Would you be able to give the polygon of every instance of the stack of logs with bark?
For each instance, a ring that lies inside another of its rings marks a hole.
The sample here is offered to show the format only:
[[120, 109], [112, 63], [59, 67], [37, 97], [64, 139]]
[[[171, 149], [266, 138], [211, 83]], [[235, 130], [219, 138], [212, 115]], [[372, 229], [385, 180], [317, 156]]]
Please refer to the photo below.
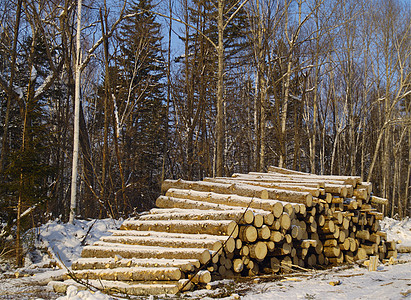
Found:
[[[140, 281], [139, 288], [119, 290], [131, 294], [153, 294], [153, 283], [162, 286], [156, 293], [171, 293], [192, 288], [196, 284], [206, 284], [215, 279], [257, 275], [263, 273], [289, 272], [294, 269], [349, 263], [376, 255], [381, 260], [396, 256], [395, 242], [389, 242], [385, 233], [380, 231], [379, 222], [384, 215], [376, 210], [378, 206], [387, 204], [387, 200], [373, 195], [371, 183], [363, 182], [359, 176], [321, 176], [274, 167], [270, 167], [267, 173], [235, 174], [231, 177], [206, 178], [202, 181], [168, 180], [163, 182], [162, 189], [164, 194], [156, 200], [157, 207], [136, 219], [126, 220], [119, 230], [113, 232], [112, 236], [105, 237], [93, 245], [84, 248], [81, 259], [74, 263], [72, 267], [79, 279], [107, 279], [106, 287], [113, 280], [127, 281], [127, 288]], [[104, 277], [105, 272], [112, 274]]]

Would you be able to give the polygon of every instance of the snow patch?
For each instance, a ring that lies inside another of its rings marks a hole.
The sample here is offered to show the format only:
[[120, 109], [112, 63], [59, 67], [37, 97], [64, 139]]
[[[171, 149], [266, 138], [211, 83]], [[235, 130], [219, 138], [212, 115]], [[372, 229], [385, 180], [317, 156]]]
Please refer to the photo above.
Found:
[[69, 286], [67, 289], [66, 296], [63, 296], [56, 299], [59, 300], [109, 300], [113, 299], [113, 298], [109, 296], [98, 291], [97, 292], [87, 291], [81, 290], [83, 291], [78, 291], [77, 287], [73, 286]]

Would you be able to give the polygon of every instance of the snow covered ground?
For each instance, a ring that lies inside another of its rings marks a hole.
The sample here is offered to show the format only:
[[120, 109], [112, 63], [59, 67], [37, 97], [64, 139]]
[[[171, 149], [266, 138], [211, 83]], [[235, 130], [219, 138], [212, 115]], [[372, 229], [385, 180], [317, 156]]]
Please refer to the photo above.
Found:
[[[200, 299], [222, 297], [226, 299], [372, 299], [411, 299], [411, 254], [399, 254], [396, 264], [379, 265], [377, 271], [371, 273], [364, 267], [358, 265], [348, 268], [344, 266], [325, 270], [314, 270], [276, 278], [263, 276], [249, 281], [237, 283], [231, 280], [214, 283], [219, 287], [211, 290], [201, 290], [189, 293], [185, 298]], [[57, 295], [45, 284], [51, 279], [58, 276], [64, 272], [64, 266], [69, 267], [74, 260], [79, 257], [83, 246], [94, 242], [104, 235], [109, 235], [108, 229], [117, 229], [122, 221], [106, 219], [87, 221], [79, 220], [73, 225], [56, 222], [49, 222], [31, 233], [37, 249], [27, 256], [25, 268], [14, 270], [8, 264], [0, 262], [0, 299], [91, 299], [107, 300], [112, 298], [98, 292], [78, 291], [73, 286], [68, 290], [67, 295]], [[404, 245], [411, 245], [411, 219], [407, 218], [401, 221], [385, 218], [381, 223], [383, 231], [387, 232], [389, 240], [399, 241]], [[49, 267], [55, 265], [43, 249], [47, 249], [56, 257], [61, 258], [59, 264], [63, 269]]]

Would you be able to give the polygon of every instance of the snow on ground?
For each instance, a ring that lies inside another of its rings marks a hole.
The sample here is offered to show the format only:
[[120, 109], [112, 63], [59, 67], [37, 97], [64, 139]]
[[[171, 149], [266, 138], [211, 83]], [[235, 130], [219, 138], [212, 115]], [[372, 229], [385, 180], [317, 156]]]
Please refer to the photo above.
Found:
[[111, 219], [104, 219], [102, 220], [94, 220], [90, 221], [80, 220], [76, 220], [74, 225], [57, 222], [49, 222], [41, 227], [39, 231], [39, 239], [40, 245], [47, 247], [53, 251], [57, 258], [59, 258], [65, 266], [70, 267], [73, 261], [80, 257], [83, 246], [92, 244], [97, 241], [103, 236], [111, 235], [111, 233], [107, 231], [111, 229], [116, 229], [121, 225], [122, 221], [118, 221]]
[[[199, 299], [213, 298], [228, 299], [358, 299], [411, 299], [411, 254], [399, 254], [397, 264], [387, 265], [380, 264], [376, 272], [369, 272], [366, 268], [357, 265], [349, 268], [340, 267], [324, 270], [314, 270], [309, 272], [293, 274], [277, 278], [263, 276], [250, 281], [237, 283], [231, 280], [222, 281], [221, 286], [214, 290], [201, 290], [189, 293], [184, 298]], [[97, 300], [108, 300], [113, 298], [99, 292], [79, 291], [73, 286], [68, 291], [66, 295], [55, 294], [45, 283], [61, 275], [65, 270], [49, 268], [52, 261], [44, 251], [34, 250], [26, 259], [26, 265], [23, 269], [14, 270], [0, 261], [0, 299], [22, 299]], [[117, 229], [122, 222], [109, 219], [88, 221], [77, 220], [74, 225], [66, 224], [56, 221], [47, 223], [35, 231], [36, 249], [46, 248], [50, 249], [54, 256], [62, 261], [58, 265], [69, 267], [73, 261], [80, 256], [83, 245], [90, 245], [104, 235], [110, 235], [108, 229]], [[404, 245], [411, 245], [411, 219], [407, 218], [401, 221], [386, 218], [381, 222], [382, 230], [387, 232], [388, 240], [395, 240]], [[217, 281], [215, 285], [220, 286]]]
[[351, 299], [411, 299], [411, 257], [409, 254], [399, 255], [399, 259], [402, 263], [395, 265], [379, 265], [376, 272], [369, 272], [367, 268], [358, 266], [345, 270], [341, 270], [334, 268], [328, 270], [315, 272], [310, 272], [301, 276], [285, 277], [284, 279], [273, 282], [256, 283], [243, 299]]
[[385, 218], [380, 222], [382, 231], [387, 232], [387, 240], [394, 240], [398, 243], [404, 245], [411, 246], [411, 219], [408, 217], [400, 221], [390, 218]]

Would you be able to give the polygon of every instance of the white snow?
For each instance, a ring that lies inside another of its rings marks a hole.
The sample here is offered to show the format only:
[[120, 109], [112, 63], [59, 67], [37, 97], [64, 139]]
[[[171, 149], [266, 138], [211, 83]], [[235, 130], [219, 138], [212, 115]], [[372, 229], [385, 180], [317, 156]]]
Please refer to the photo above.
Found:
[[[41, 246], [45, 246], [52, 250], [57, 258], [67, 267], [70, 267], [73, 261], [79, 258], [83, 247], [87, 245], [90, 245], [97, 241], [103, 236], [111, 235], [110, 230], [116, 229], [121, 225], [122, 220], [117, 221], [112, 219], [105, 219], [101, 220], [94, 220], [90, 221], [80, 220], [76, 220], [74, 225], [66, 223], [55, 222], [50, 222], [40, 227], [40, 234], [39, 238]], [[87, 233], [91, 226], [91, 230], [87, 235]], [[85, 239], [83, 245], [80, 244]]]
[[113, 298], [109, 296], [98, 291], [94, 293], [93, 293], [89, 291], [78, 291], [77, 287], [73, 286], [69, 286], [67, 289], [66, 296], [63, 296], [56, 299], [59, 300], [105, 300], [109, 300]]
[[407, 217], [400, 221], [390, 218], [385, 218], [380, 222], [382, 231], [387, 232], [387, 239], [396, 241], [399, 244], [411, 246], [411, 219]]
[[[260, 277], [246, 283], [235, 283], [231, 280], [230, 291], [224, 295], [225, 299], [351, 299], [411, 299], [411, 254], [398, 254], [397, 264], [379, 264], [377, 271], [369, 272], [367, 268], [358, 265], [348, 268], [335, 268], [288, 275], [280, 279]], [[60, 269], [45, 268], [43, 265], [50, 261], [47, 254], [37, 251], [37, 258], [30, 261], [26, 257], [26, 266], [22, 269], [13, 269], [0, 261], [0, 299], [29, 299], [106, 300], [114, 298], [100, 292], [80, 291], [74, 286], [70, 287], [65, 295], [57, 295], [45, 284], [52, 280], [57, 280], [65, 271]], [[37, 248], [47, 247], [60, 257], [63, 265], [70, 266], [73, 261], [80, 257], [82, 247], [81, 242], [87, 234], [84, 244], [89, 245], [105, 235], [111, 235], [110, 230], [117, 229], [122, 222], [109, 219], [93, 221], [76, 220], [74, 225], [67, 224], [56, 221], [48, 223], [37, 229]], [[404, 245], [411, 245], [411, 220], [407, 218], [401, 221], [385, 218], [381, 223], [382, 230], [387, 232], [388, 240], [395, 240]], [[213, 290], [200, 290], [186, 294], [187, 298], [202, 298], [213, 297]], [[11, 278], [14, 274], [27, 275], [19, 278]], [[211, 284], [217, 286], [220, 282], [216, 282]]]

